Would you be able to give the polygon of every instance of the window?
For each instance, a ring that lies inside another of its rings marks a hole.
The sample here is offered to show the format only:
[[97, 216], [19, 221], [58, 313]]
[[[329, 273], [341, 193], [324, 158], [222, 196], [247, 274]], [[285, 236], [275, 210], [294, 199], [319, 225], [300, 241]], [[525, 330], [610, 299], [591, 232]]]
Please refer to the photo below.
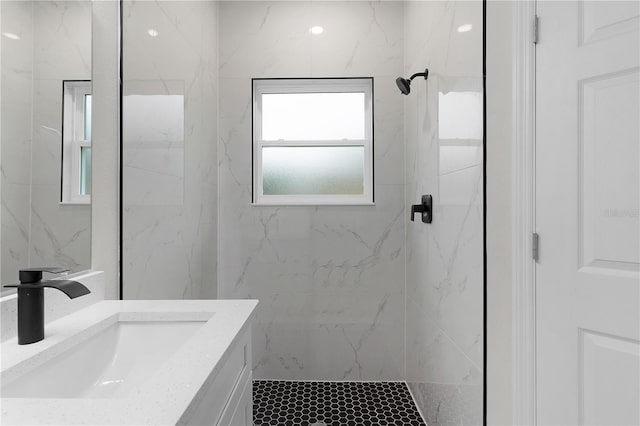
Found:
[[373, 204], [373, 116], [372, 93], [373, 78], [339, 78], [335, 79], [253, 79], [253, 203], [261, 205]]
[[91, 155], [91, 108], [92, 104], [91, 81], [63, 81], [63, 109], [62, 154], [62, 179], [61, 202], [68, 204], [89, 204], [91, 193], [91, 170], [92, 166]]

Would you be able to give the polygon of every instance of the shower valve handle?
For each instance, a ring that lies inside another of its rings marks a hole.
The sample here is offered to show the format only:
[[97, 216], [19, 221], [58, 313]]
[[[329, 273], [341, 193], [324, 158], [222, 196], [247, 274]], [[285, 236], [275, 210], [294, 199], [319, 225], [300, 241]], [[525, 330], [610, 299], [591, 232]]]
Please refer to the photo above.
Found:
[[416, 213], [421, 213], [423, 223], [432, 223], [432, 196], [428, 194], [427, 195], [423, 195], [421, 200], [422, 202], [421, 204], [411, 205], [411, 213], [410, 218], [413, 222]]

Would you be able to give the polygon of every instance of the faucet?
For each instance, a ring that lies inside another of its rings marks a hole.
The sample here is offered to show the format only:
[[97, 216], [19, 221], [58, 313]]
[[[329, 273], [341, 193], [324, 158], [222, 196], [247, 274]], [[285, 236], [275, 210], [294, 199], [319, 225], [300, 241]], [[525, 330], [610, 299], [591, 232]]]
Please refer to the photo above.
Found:
[[5, 288], [17, 287], [18, 321], [18, 344], [23, 345], [38, 342], [44, 338], [44, 288], [54, 288], [63, 292], [71, 299], [91, 293], [89, 289], [79, 282], [70, 280], [50, 280], [42, 281], [43, 272], [58, 274], [67, 272], [68, 269], [53, 267], [38, 267], [19, 270], [19, 284], [5, 285]]

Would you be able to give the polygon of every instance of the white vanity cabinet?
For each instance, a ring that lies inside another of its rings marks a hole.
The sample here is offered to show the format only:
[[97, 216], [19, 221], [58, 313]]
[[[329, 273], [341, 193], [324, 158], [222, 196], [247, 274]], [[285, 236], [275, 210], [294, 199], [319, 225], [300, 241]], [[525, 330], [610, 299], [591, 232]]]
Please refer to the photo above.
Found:
[[253, 426], [252, 415], [252, 394], [251, 329], [249, 323], [239, 335], [237, 340], [228, 351], [228, 358], [221, 360], [222, 364], [217, 374], [208, 378], [203, 387], [189, 409], [191, 415], [187, 418], [183, 418], [181, 424], [196, 426]]

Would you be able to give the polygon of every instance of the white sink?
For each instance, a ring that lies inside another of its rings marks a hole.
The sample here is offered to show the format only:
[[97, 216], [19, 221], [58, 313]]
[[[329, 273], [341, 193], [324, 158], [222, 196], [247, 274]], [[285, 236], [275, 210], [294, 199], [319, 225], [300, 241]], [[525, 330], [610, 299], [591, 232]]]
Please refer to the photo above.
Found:
[[196, 414], [212, 383], [232, 375], [227, 369], [229, 360], [240, 336], [246, 335], [257, 300], [161, 300], [155, 301], [102, 301], [46, 324], [44, 339], [34, 344], [18, 345], [16, 337], [2, 342], [0, 362], [0, 424], [25, 425], [173, 425], [185, 423]]
[[1, 393], [3, 398], [101, 398], [122, 397], [148, 379], [203, 325], [206, 321], [118, 321], [39, 366], [7, 383], [3, 383]]

